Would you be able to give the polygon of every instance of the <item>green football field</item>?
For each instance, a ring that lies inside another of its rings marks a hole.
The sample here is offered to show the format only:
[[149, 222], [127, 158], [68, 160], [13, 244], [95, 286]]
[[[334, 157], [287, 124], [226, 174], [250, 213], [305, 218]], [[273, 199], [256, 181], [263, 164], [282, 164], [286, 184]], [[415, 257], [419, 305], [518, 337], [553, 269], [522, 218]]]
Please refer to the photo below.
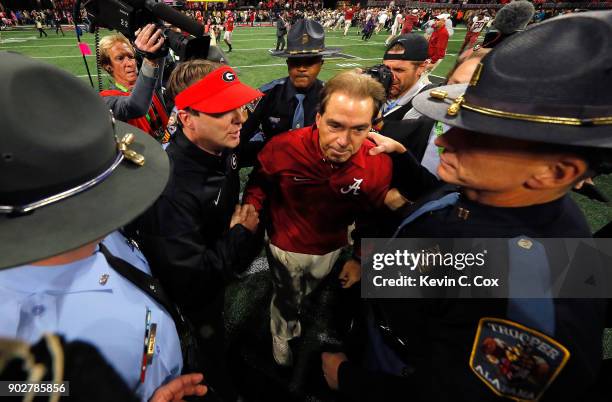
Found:
[[[270, 50], [276, 46], [275, 27], [237, 27], [233, 35], [234, 52], [228, 54], [230, 64], [237, 69], [242, 81], [253, 86], [257, 86], [286, 75], [287, 71], [285, 60], [271, 55]], [[61, 67], [88, 82], [87, 72], [76, 42], [76, 37], [73, 31], [65, 31], [66, 37], [56, 36], [54, 29], [46, 29], [48, 37], [39, 38], [38, 32], [34, 28], [22, 31], [2, 31], [0, 35], [0, 50], [11, 50], [37, 58]], [[384, 30], [367, 42], [362, 41], [357, 28], [352, 28], [348, 36], [344, 37], [340, 31], [327, 33], [326, 47], [339, 47], [343, 50], [341, 56], [327, 59], [320, 75], [321, 80], [326, 80], [340, 71], [346, 69], [371, 66], [380, 63], [385, 47], [383, 43], [387, 35]], [[595, 230], [612, 220], [612, 208], [576, 195], [577, 200], [585, 212], [591, 226]], [[447, 56], [432, 74], [443, 78], [454, 63], [457, 52], [462, 43], [466, 28], [458, 28], [450, 39]], [[91, 73], [96, 74], [94, 34], [85, 34], [82, 39], [90, 45], [93, 55], [86, 57]], [[603, 193], [612, 199], [612, 175], [595, 179], [598, 186]], [[110, 82], [108, 75], [103, 74], [103, 83], [106, 88]], [[105, 35], [108, 31], [102, 31], [101, 36]], [[223, 49], [228, 50], [223, 43]]]

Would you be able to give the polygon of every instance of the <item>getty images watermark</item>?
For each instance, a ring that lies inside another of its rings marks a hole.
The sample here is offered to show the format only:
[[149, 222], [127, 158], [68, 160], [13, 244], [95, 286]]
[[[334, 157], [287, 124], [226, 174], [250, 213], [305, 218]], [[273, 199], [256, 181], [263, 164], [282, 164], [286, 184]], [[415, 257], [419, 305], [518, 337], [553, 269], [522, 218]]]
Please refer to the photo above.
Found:
[[361, 246], [364, 251], [362, 262], [362, 298], [545, 298], [556, 297], [579, 298], [612, 298], [612, 239], [536, 239], [520, 236], [512, 239], [467, 238], [452, 239], [364, 239]]

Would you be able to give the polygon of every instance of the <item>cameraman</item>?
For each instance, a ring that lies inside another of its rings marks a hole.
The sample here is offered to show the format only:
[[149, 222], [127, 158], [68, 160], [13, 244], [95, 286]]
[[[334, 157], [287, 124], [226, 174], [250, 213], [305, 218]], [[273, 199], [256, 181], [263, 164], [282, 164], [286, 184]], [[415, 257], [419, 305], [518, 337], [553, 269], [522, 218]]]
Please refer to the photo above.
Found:
[[[156, 58], [155, 54], [160, 50], [164, 42], [162, 31], [153, 24], [149, 24], [136, 32], [134, 48], [127, 38], [119, 33], [104, 37], [100, 42], [100, 66], [110, 74], [114, 81], [113, 88], [100, 93], [116, 118], [139, 128], [158, 139], [162, 139], [168, 118], [162, 98], [158, 92], [161, 86], [160, 82], [163, 75], [163, 57]], [[135, 57], [135, 48], [145, 55], [141, 68], [139, 73]]]

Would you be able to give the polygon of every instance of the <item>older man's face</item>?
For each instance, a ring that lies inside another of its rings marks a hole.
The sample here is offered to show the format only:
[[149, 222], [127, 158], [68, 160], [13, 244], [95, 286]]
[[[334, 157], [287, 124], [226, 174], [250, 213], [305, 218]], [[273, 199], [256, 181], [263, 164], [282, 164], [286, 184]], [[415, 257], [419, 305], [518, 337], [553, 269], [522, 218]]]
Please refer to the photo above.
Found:
[[530, 181], [533, 177], [547, 173], [550, 169], [561, 156], [539, 152], [533, 142], [488, 135], [453, 127], [434, 141], [436, 145], [444, 148], [437, 171], [440, 178], [445, 182], [462, 186], [467, 189], [494, 194], [515, 194], [519, 191], [528, 190]]
[[341, 92], [333, 92], [322, 115], [318, 113], [316, 117], [316, 123], [319, 130], [319, 143], [321, 151], [327, 160], [336, 163], [344, 163], [353, 155], [359, 151], [371, 128], [371, 124], [374, 108], [374, 101], [370, 98], [355, 98]]
[[126, 43], [118, 41], [114, 43], [112, 47], [108, 50], [110, 61], [110, 66], [111, 70], [110, 73], [115, 81], [119, 84], [130, 89], [135, 85], [138, 75], [138, 70], [133, 49]]

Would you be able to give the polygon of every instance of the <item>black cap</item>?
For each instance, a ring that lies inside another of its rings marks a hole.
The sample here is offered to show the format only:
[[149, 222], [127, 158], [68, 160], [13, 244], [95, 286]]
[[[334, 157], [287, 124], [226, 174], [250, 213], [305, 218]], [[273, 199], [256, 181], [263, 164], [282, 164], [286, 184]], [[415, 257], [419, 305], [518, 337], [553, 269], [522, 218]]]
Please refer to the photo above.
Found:
[[[413, 33], [400, 35], [389, 44], [384, 55], [383, 60], [395, 60], [418, 61], [424, 61], [428, 59], [428, 42], [423, 36]], [[399, 43], [405, 49], [403, 53], [389, 54], [389, 50]]]

